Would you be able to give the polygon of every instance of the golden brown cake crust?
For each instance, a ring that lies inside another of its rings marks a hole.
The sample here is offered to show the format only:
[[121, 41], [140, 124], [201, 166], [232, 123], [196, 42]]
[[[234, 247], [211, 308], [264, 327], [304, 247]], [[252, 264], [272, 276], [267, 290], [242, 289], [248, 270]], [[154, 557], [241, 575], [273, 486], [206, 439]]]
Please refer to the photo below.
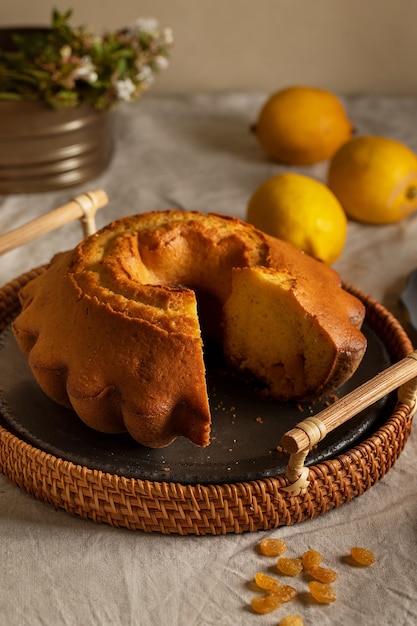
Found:
[[57, 255], [44, 273], [26, 285], [21, 292], [22, 311], [13, 324], [16, 340], [24, 353], [41, 388], [56, 402], [72, 408], [87, 425], [104, 432], [128, 431], [138, 442], [151, 447], [166, 446], [178, 436], [188, 437], [195, 444], [203, 446], [209, 444], [210, 416], [196, 295], [203, 302], [207, 294], [214, 306], [208, 317], [216, 320], [212, 331], [227, 344], [228, 323], [224, 313], [233, 288], [233, 276], [239, 268], [261, 267], [272, 272], [284, 270], [296, 279], [295, 296], [328, 344], [331, 356], [325, 366], [326, 374], [313, 392], [338, 385], [353, 373], [364, 353], [366, 342], [360, 330], [365, 308], [358, 300], [341, 289], [340, 277], [334, 270], [301, 253], [290, 245], [270, 237], [234, 217], [178, 211], [155, 211], [115, 221], [82, 242], [74, 250]]

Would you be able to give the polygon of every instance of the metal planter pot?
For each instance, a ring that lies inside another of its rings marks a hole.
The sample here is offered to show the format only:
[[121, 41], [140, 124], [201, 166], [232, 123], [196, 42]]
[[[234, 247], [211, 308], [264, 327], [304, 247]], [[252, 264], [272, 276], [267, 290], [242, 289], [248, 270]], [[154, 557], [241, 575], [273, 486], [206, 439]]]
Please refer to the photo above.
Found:
[[113, 151], [113, 113], [99, 112], [87, 105], [74, 108], [56, 110], [49, 108], [41, 102], [18, 101], [14, 102], [4, 101], [0, 103], [0, 194], [41, 192], [55, 190], [80, 184], [97, 176], [109, 165]]

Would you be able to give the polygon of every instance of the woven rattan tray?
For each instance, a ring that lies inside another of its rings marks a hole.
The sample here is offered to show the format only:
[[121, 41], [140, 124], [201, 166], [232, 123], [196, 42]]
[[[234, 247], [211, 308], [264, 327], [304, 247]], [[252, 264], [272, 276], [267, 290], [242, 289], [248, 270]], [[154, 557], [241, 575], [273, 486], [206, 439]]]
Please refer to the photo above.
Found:
[[[113, 526], [167, 534], [196, 535], [235, 533], [274, 528], [299, 522], [316, 517], [361, 495], [382, 478], [393, 466], [403, 449], [411, 430], [412, 414], [409, 404], [398, 402], [389, 418], [365, 439], [344, 453], [308, 468], [309, 487], [304, 494], [292, 495], [285, 491], [288, 482], [285, 476], [280, 476], [233, 483], [211, 484], [182, 484], [177, 482], [142, 480], [109, 473], [79, 465], [55, 456], [27, 443], [4, 427], [0, 427], [0, 469], [13, 483], [38, 499], [77, 516]], [[410, 354], [413, 348], [407, 335], [399, 323], [383, 306], [356, 288], [346, 285], [347, 289], [363, 301], [367, 310], [366, 322], [381, 339], [394, 363]], [[19, 310], [18, 290], [39, 271], [34, 270], [9, 283], [0, 290], [0, 333], [4, 330]]]

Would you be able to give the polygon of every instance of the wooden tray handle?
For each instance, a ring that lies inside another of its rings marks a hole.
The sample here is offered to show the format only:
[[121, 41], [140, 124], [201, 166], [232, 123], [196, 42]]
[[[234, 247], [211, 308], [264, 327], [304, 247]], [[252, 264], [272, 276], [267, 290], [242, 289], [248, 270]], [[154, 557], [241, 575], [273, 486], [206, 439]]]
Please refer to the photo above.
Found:
[[97, 210], [105, 206], [108, 202], [108, 196], [104, 190], [95, 190], [78, 196], [67, 203], [5, 234], [0, 236], [0, 256], [10, 251], [15, 248], [23, 245], [36, 238], [60, 227], [70, 222], [75, 219], [80, 219], [82, 225], [84, 237], [94, 233], [96, 229], [95, 222], [95, 215]]
[[305, 493], [308, 485], [308, 469], [304, 467], [304, 462], [310, 450], [332, 430], [342, 424], [392, 391], [398, 388], [398, 401], [410, 406], [410, 415], [413, 415], [417, 407], [417, 350], [416, 350], [374, 377], [314, 416], [305, 419], [283, 435], [281, 442], [284, 449], [291, 454], [286, 471], [286, 476], [290, 483], [285, 490], [293, 495]]

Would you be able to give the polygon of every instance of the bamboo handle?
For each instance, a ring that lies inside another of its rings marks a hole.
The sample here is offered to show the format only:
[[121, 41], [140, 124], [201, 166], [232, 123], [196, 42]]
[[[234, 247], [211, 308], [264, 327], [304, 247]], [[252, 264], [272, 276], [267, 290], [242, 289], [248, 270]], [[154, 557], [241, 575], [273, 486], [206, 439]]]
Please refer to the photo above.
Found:
[[105, 206], [108, 202], [108, 196], [104, 190], [95, 190], [76, 197], [64, 205], [57, 208], [1, 236], [0, 237], [0, 256], [15, 248], [23, 245], [36, 238], [70, 222], [75, 219], [81, 219], [84, 235], [87, 236], [95, 232], [95, 214], [97, 210]]
[[[315, 437], [315, 443], [324, 438], [326, 434], [395, 389], [403, 386], [415, 378], [405, 400], [410, 406], [415, 406], [417, 389], [417, 350], [412, 353], [374, 377], [313, 417], [307, 418], [283, 435], [281, 443], [285, 450], [292, 455], [309, 449]], [[400, 402], [402, 400], [399, 393]]]

